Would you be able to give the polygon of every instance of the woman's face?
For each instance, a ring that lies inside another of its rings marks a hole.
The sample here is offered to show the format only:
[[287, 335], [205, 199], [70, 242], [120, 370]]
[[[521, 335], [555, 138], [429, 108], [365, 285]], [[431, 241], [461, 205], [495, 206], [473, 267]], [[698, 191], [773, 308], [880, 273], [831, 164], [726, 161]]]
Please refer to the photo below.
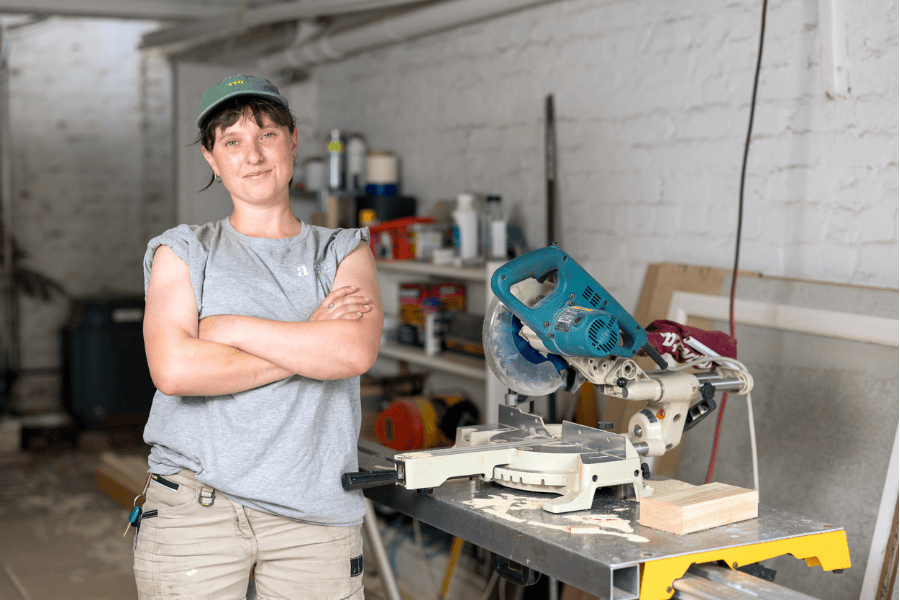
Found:
[[237, 122], [225, 129], [218, 129], [212, 152], [203, 147], [203, 154], [215, 174], [220, 177], [235, 201], [241, 201], [256, 205], [263, 205], [277, 201], [283, 201], [287, 196], [289, 183], [292, 176], [297, 143], [297, 130], [292, 134], [285, 128], [278, 126], [266, 114], [261, 116], [262, 126], [258, 125], [249, 110]]

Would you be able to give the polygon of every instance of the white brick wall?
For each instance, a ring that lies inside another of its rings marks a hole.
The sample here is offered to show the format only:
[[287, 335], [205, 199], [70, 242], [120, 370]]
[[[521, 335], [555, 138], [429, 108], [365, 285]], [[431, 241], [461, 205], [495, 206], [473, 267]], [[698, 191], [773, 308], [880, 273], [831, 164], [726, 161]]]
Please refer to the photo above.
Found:
[[[28, 253], [27, 265], [59, 281], [73, 297], [142, 294], [142, 257], [148, 238], [171, 226], [174, 216], [171, 118], [171, 79], [167, 62], [162, 56], [137, 52], [140, 35], [154, 24], [146, 22], [69, 18], [54, 18], [10, 31], [10, 101], [13, 154], [13, 202], [12, 228], [19, 244]], [[47, 303], [26, 298], [21, 305], [22, 365], [25, 369], [51, 369], [39, 374], [27, 374], [16, 390], [16, 408], [27, 412], [56, 408], [59, 403], [59, 376], [51, 371], [60, 366], [59, 330], [68, 316], [68, 304], [63, 298]]]
[[[320, 126], [364, 132], [374, 147], [393, 150], [403, 158], [403, 189], [419, 197], [424, 209], [463, 190], [502, 194], [534, 247], [545, 244], [543, 138], [545, 96], [553, 92], [556, 106], [562, 245], [627, 308], [635, 307], [647, 264], [666, 261], [730, 268], [733, 260], [740, 172], [758, 42], [761, 2], [565, 0], [365, 54], [317, 69]], [[810, 0], [770, 0], [754, 135], [746, 183], [741, 267], [771, 275], [896, 288], [898, 284], [898, 81], [897, 0], [844, 2], [851, 94], [845, 99], [827, 99], [821, 81], [817, 3]], [[840, 454], [841, 466], [824, 475], [812, 468], [793, 478], [783, 464], [816, 465], [823, 455], [811, 455], [802, 433], [775, 433], [777, 422], [801, 422], [787, 417], [801, 397], [822, 410], [804, 412], [802, 430], [814, 437], [830, 429], [839, 413], [851, 429], [869, 400], [896, 398], [896, 393], [866, 395], [825, 385], [826, 393], [805, 381], [780, 406], [769, 371], [760, 370], [756, 407], [764, 490], [824, 490], [793, 507], [772, 491], [777, 507], [813, 515], [836, 515], [848, 531], [855, 567], [840, 578], [800, 565], [779, 574], [781, 584], [819, 597], [837, 600], [859, 596], [873, 520], [845, 518], [847, 481], [859, 470], [881, 482], [870, 447], [847, 447]], [[746, 432], [739, 401], [731, 402], [727, 412], [722, 455], [717, 473], [747, 472], [747, 446], [734, 431]], [[848, 293], [837, 301], [847, 311], [864, 310]], [[703, 461], [711, 444], [691, 436]], [[745, 350], [759, 350], [759, 344], [738, 334]], [[789, 352], [773, 342], [771, 359]], [[878, 434], [875, 446], [890, 444], [889, 436]], [[845, 465], [868, 465], [849, 474]], [[814, 382], [831, 381], [818, 372]], [[773, 453], [790, 445], [791, 453]]]
[[[759, 31], [759, 1], [744, 0], [727, 3], [575, 0], [558, 2], [372, 52], [317, 69], [319, 126], [365, 132], [372, 147], [393, 150], [402, 157], [403, 189], [419, 198], [423, 208], [466, 189], [503, 194], [534, 247], [544, 243], [543, 115], [546, 94], [555, 94], [562, 244], [627, 307], [635, 306], [646, 264], [665, 260], [730, 268], [733, 258], [740, 170]], [[817, 3], [806, 0], [774, 0], [769, 3], [766, 42], [746, 188], [741, 267], [774, 275], [889, 287], [898, 287], [898, 77], [897, 2], [845, 2], [851, 95], [845, 99], [827, 99], [821, 83]]]

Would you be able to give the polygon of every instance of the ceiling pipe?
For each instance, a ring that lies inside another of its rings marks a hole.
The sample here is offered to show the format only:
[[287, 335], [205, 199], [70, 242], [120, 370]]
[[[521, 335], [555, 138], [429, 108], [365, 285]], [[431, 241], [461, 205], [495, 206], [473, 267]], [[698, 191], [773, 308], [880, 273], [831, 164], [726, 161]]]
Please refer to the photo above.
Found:
[[407, 40], [472, 23], [547, 2], [553, 0], [454, 0], [381, 20], [375, 23], [324, 36], [312, 41], [294, 45], [283, 51], [265, 57], [257, 61], [261, 69], [273, 74], [277, 74], [287, 70], [300, 69], [331, 60], [339, 60], [353, 53]]
[[185, 20], [209, 18], [215, 16], [228, 16], [232, 11], [224, 6], [207, 3], [202, 4], [177, 0], [139, 0], [79, 0], [75, 2], [68, 0], [0, 0], [0, 13], [33, 14], [37, 15], [137, 19]]
[[[425, 0], [296, 0], [291, 2], [279, 3], [245, 10], [236, 23], [241, 31], [281, 22], [330, 16], [334, 16], [421, 3]], [[235, 31], [235, 17], [217, 14], [214, 18], [210, 18], [196, 22], [149, 32], [143, 35], [140, 45], [140, 49], [189, 43], [197, 39], [205, 41], [226, 38]]]

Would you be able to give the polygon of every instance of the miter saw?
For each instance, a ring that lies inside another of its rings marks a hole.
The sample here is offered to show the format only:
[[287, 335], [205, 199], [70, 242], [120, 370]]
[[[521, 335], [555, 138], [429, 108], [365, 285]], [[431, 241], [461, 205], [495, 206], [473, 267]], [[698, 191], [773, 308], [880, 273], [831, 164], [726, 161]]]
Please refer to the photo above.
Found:
[[[641, 457], [659, 457], [680, 442], [682, 434], [715, 409], [714, 394], [720, 391], [749, 392], [754, 382], [737, 360], [707, 357], [672, 366], [648, 341], [647, 333], [622, 306], [573, 259], [556, 246], [534, 250], [499, 267], [490, 280], [494, 297], [483, 325], [483, 343], [488, 366], [509, 391], [496, 424], [458, 428], [454, 447], [396, 454], [393, 470], [343, 474], [342, 484], [346, 490], [396, 483], [409, 489], [428, 490], [453, 477], [479, 476], [507, 487], [559, 495], [542, 504], [546, 511], [557, 513], [590, 509], [597, 488], [614, 487], [637, 500], [653, 490], [643, 479]], [[559, 390], [576, 391], [586, 381], [596, 385], [603, 394], [648, 403], [632, 417], [625, 435], [572, 423], [545, 424], [540, 417], [521, 411], [517, 404], [529, 397], [547, 395]], [[634, 359], [641, 350], [660, 367], [646, 373]], [[685, 369], [701, 363], [719, 364], [703, 372], [689, 372]]]

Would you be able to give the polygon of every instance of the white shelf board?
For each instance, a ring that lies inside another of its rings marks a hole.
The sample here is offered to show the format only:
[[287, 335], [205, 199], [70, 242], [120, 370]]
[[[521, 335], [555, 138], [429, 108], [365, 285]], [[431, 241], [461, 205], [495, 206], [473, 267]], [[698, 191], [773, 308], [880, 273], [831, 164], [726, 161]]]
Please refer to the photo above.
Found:
[[482, 283], [486, 283], [486, 270], [484, 266], [466, 267], [460, 267], [449, 265], [436, 265], [429, 262], [410, 260], [376, 260], [377, 271], [384, 273], [419, 275], [450, 278], [458, 280], [476, 281]]
[[379, 356], [394, 359], [475, 380], [485, 381], [487, 372], [484, 360], [477, 358], [449, 352], [443, 352], [434, 356], [427, 356], [421, 348], [391, 343], [382, 343], [379, 352]]

